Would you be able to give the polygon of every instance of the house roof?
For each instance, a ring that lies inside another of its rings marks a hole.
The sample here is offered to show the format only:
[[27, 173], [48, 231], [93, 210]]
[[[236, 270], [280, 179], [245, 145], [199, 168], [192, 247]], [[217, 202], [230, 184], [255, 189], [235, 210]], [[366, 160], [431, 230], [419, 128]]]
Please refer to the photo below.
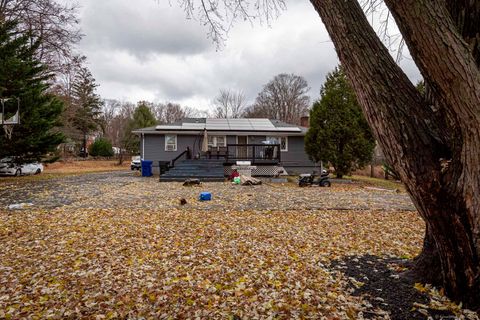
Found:
[[278, 120], [274, 120], [263, 118], [249, 119], [245, 118], [237, 119], [196, 118], [186, 118], [174, 123], [163, 125], [158, 125], [154, 127], [145, 128], [134, 131], [134, 133], [146, 133], [180, 131], [202, 131], [205, 129], [208, 131], [236, 132], [253, 132], [284, 133], [301, 134], [306, 132], [306, 128], [291, 124], [286, 123]]

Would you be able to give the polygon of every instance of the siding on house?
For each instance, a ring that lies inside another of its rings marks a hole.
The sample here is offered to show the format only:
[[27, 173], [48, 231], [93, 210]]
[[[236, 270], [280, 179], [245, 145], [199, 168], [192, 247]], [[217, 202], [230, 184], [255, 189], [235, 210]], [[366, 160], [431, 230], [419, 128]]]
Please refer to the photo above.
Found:
[[[200, 150], [203, 137], [196, 135], [177, 135], [177, 151], [165, 151], [165, 135], [161, 134], [145, 134], [144, 139], [140, 139], [140, 150], [146, 152], [141, 156], [145, 160], [153, 160], [154, 172], [158, 172], [158, 161], [169, 161], [175, 158], [189, 147], [192, 152], [192, 156], [195, 156]], [[308, 157], [304, 149], [304, 136], [288, 136], [288, 151], [281, 152], [281, 162], [287, 171], [292, 174], [311, 171], [316, 165]], [[248, 143], [255, 144], [260, 144], [266, 140], [266, 136], [248, 136]], [[237, 144], [237, 135], [227, 135], [227, 144]], [[143, 149], [143, 140], [146, 146]]]
[[288, 151], [282, 152], [281, 157], [281, 161], [283, 165], [287, 168], [288, 167], [292, 168], [297, 167], [310, 167], [315, 166], [315, 163], [309, 159], [305, 151], [304, 146], [304, 136], [288, 136]]
[[[207, 130], [209, 136], [218, 135], [226, 136], [226, 144], [238, 144], [237, 135], [248, 137], [248, 144], [260, 144], [267, 139], [267, 136], [283, 136], [288, 138], [288, 150], [281, 152], [281, 164], [290, 175], [303, 172], [311, 172], [317, 165], [308, 158], [304, 148], [304, 136], [307, 128], [285, 123], [277, 120], [265, 119], [218, 119], [196, 118], [186, 118], [172, 124], [154, 126], [133, 131], [141, 136], [140, 151], [143, 159], [153, 161], [154, 172], [158, 172], [158, 161], [171, 161], [183, 152], [189, 147], [193, 158], [200, 153], [203, 137], [203, 129]], [[175, 151], [165, 151], [165, 134], [177, 134], [177, 147]]]
[[175, 158], [183, 152], [188, 147], [192, 148], [195, 142], [199, 140], [197, 135], [177, 135], [177, 151], [165, 151], [165, 135], [161, 134], [155, 134], [153, 135], [145, 134], [145, 149], [140, 149], [146, 151], [142, 159], [154, 161], [153, 165], [158, 167], [158, 161], [169, 161]]

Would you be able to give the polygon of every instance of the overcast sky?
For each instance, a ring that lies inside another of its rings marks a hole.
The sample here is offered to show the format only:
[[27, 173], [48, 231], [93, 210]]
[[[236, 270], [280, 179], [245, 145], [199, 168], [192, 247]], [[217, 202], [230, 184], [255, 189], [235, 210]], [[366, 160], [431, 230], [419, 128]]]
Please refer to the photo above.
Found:
[[[222, 50], [217, 50], [215, 45], [207, 36], [207, 30], [199, 21], [186, 19], [185, 14], [177, 4], [176, 0], [172, 0], [170, 5], [168, 0], [78, 0], [81, 6], [81, 28], [85, 36], [79, 47], [79, 51], [87, 56], [90, 69], [100, 86], [99, 92], [103, 98], [125, 100], [133, 102], [144, 100], [159, 102], [169, 101], [204, 110], [211, 107], [213, 99], [221, 89], [242, 90], [251, 103], [263, 86], [278, 73], [292, 73], [302, 76], [309, 82], [311, 100], [318, 98], [320, 88], [327, 73], [337, 65], [338, 61], [333, 45], [318, 15], [307, 0], [287, 0], [288, 9], [269, 26], [238, 22], [230, 32]], [[413, 81], [418, 81], [419, 75], [411, 60], [403, 58], [401, 65]]]

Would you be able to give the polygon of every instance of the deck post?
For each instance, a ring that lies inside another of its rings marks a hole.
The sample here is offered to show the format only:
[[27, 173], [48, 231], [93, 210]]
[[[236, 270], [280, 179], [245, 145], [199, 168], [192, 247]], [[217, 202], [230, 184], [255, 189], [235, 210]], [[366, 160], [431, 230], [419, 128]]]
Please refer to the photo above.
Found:
[[278, 145], [278, 161], [280, 164], [281, 160], [281, 145]]

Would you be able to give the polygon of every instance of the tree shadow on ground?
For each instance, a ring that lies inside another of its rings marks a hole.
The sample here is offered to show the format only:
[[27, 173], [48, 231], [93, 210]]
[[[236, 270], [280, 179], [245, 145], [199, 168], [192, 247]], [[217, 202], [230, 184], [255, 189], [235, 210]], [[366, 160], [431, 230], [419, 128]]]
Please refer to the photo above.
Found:
[[[374, 309], [380, 309], [388, 312], [391, 320], [418, 319], [427, 319], [428, 317], [417, 310], [417, 308], [413, 309], [415, 301], [417, 303], [428, 305], [430, 300], [426, 294], [420, 292], [414, 288], [415, 280], [398, 271], [394, 270], [394, 266], [405, 266], [407, 261], [402, 259], [382, 258], [370, 255], [363, 256], [353, 256], [345, 257], [345, 259], [333, 261], [331, 265], [333, 269], [344, 273], [346, 277], [350, 279], [350, 284], [353, 291], [353, 295], [362, 296], [372, 304], [364, 313], [364, 318], [379, 318]], [[452, 312], [428, 309], [428, 312], [431, 319], [456, 319]], [[359, 286], [355, 281], [363, 282], [363, 285]]]

